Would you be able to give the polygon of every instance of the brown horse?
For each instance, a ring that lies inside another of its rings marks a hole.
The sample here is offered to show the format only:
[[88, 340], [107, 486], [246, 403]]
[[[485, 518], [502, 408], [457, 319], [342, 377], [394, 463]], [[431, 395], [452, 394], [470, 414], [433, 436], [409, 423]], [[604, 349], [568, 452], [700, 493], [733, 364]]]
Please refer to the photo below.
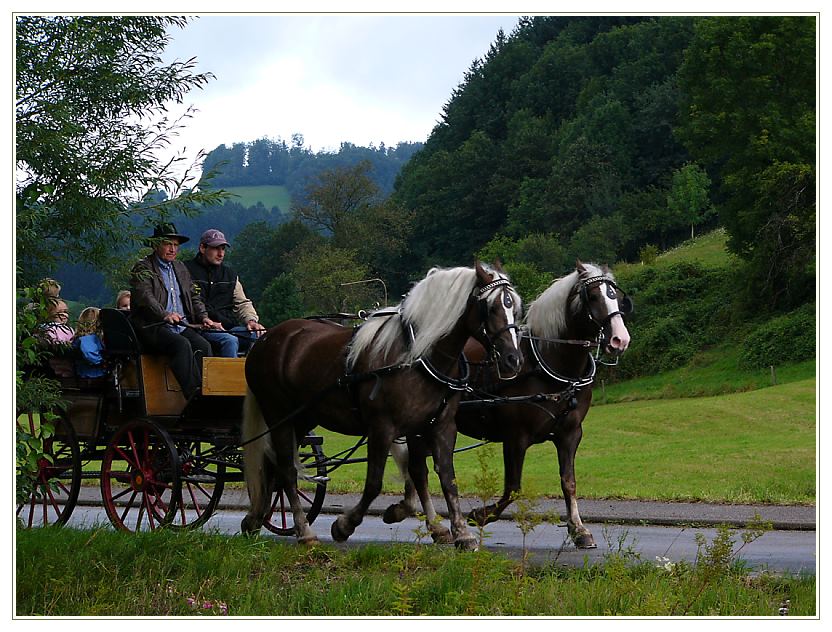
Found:
[[[519, 375], [511, 381], [499, 381], [496, 369], [487, 362], [471, 382], [477, 392], [469, 402], [463, 401], [458, 409], [456, 420], [459, 431], [466, 435], [503, 444], [504, 470], [504, 493], [497, 503], [473, 511], [469, 517], [481, 526], [497, 519], [520, 489], [525, 453], [531, 445], [552, 441], [557, 449], [561, 486], [567, 510], [567, 525], [570, 536], [578, 548], [596, 548], [592, 534], [582, 523], [578, 509], [574, 468], [575, 456], [582, 437], [582, 422], [591, 404], [596, 362], [588, 348], [595, 347], [617, 357], [628, 348], [630, 337], [621, 316], [632, 311], [632, 302], [617, 286], [608, 269], [578, 261], [575, 271], [554, 283], [529, 306], [521, 345], [525, 363]], [[397, 522], [415, 513], [416, 492], [429, 500], [422, 504], [428, 521], [435, 523], [436, 513], [429, 496], [418, 488], [428, 486], [425, 480], [406, 479], [405, 500], [386, 509], [384, 522]], [[484, 354], [481, 345], [472, 340], [465, 346], [465, 356], [473, 363], [483, 362]], [[400, 469], [418, 456], [397, 445], [393, 449], [393, 455]], [[440, 539], [447, 531], [434, 530], [434, 539]], [[492, 404], [484, 403], [486, 399], [495, 400]]]
[[[492, 351], [499, 370], [516, 375], [522, 363], [516, 322], [521, 314], [521, 300], [498, 265], [492, 268], [478, 264], [473, 268], [434, 269], [414, 287], [398, 307], [370, 319], [356, 330], [317, 320], [288, 320], [269, 330], [248, 354], [245, 368], [248, 387], [243, 416], [244, 467], [251, 508], [241, 524], [244, 534], [258, 531], [268, 511], [271, 491], [283, 488], [291, 506], [298, 542], [313, 543], [317, 540], [300, 505], [297, 490], [297, 439], [318, 425], [341, 434], [367, 437], [367, 473], [363, 493], [357, 506], [341, 515], [332, 526], [332, 538], [339, 542], [348, 539], [381, 489], [383, 473], [391, 443], [399, 437], [423, 436], [432, 449], [448, 507], [455, 544], [461, 548], [476, 548], [476, 540], [469, 532], [459, 506], [452, 459], [456, 436], [454, 418], [460, 395], [467, 385], [467, 372], [460, 353], [471, 335]], [[418, 463], [412, 475], [423, 476]]]

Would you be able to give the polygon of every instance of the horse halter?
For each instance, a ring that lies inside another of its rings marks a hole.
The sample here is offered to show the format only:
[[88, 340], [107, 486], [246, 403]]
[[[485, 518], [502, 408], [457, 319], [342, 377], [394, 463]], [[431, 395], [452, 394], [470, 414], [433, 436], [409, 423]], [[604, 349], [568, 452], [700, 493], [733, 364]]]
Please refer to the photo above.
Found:
[[503, 293], [502, 304], [505, 309], [514, 311], [514, 303], [509, 289], [513, 289], [510, 281], [505, 278], [500, 278], [490, 282], [472, 293], [470, 300], [476, 300], [481, 328], [479, 334], [482, 338], [482, 342], [490, 356], [495, 362], [499, 379], [504, 380], [514, 379], [516, 375], [509, 377], [503, 377], [499, 369], [499, 355], [495, 342], [502, 334], [508, 331], [515, 330], [518, 343], [520, 339], [520, 327], [515, 323], [510, 323], [498, 330], [493, 334], [489, 336], [486, 326], [489, 311], [488, 298], [492, 291], [503, 286]]

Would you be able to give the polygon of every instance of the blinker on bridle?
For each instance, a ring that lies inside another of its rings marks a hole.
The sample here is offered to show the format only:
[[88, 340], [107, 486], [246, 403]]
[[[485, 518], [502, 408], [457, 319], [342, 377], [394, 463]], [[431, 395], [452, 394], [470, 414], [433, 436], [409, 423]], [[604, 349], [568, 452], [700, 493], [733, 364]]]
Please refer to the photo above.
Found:
[[590, 319], [600, 327], [604, 327], [614, 316], [619, 315], [624, 316], [633, 312], [633, 304], [631, 298], [612, 280], [604, 276], [595, 276], [581, 281], [580, 290], [581, 299], [587, 304], [589, 299], [588, 291], [589, 287], [596, 283], [604, 283], [607, 285], [606, 292], [607, 297], [613, 300], [618, 300], [618, 294], [622, 295], [620, 302], [621, 309], [609, 313], [605, 319], [600, 323], [595, 320], [590, 311], [588, 315]]

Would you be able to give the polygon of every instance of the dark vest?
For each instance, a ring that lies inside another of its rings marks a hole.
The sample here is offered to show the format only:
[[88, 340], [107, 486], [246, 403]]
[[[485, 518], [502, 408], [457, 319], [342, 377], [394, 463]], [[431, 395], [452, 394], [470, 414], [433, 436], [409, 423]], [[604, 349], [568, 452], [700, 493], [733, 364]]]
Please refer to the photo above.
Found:
[[212, 320], [221, 322], [225, 330], [240, 324], [234, 313], [233, 293], [237, 282], [238, 276], [232, 269], [224, 265], [216, 266], [208, 265], [199, 253], [193, 260], [186, 261], [185, 264], [190, 272], [194, 282]]

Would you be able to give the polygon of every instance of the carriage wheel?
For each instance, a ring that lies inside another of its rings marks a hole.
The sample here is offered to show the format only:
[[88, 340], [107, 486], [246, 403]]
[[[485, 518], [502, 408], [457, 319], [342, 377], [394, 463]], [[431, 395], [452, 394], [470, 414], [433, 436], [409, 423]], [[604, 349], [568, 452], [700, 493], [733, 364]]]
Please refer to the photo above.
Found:
[[173, 520], [181, 490], [179, 459], [174, 445], [166, 431], [155, 424], [145, 420], [134, 420], [119, 428], [108, 444], [102, 460], [101, 479], [102, 498], [107, 515], [114, 526], [120, 530], [135, 531], [151, 530], [167, 525]]
[[62, 525], [67, 522], [77, 503], [81, 479], [81, 465], [79, 444], [71, 423], [65, 416], [58, 416], [52, 423], [55, 432], [45, 438], [41, 435], [41, 415], [29, 412], [19, 417], [17, 423], [22, 431], [32, 436], [41, 438], [43, 447], [43, 456], [37, 461], [38, 469], [35, 477], [34, 486], [26, 500], [17, 504], [17, 515], [22, 525], [28, 528], [35, 526]]
[[[319, 482], [298, 481], [298, 493], [309, 524], [311, 525], [320, 512], [326, 493], [327, 477], [326, 458], [320, 444], [315, 443], [311, 445], [301, 445], [299, 449], [299, 455], [301, 463], [307, 466], [307, 471], [314, 469], [314, 475], [320, 478]], [[267, 530], [278, 535], [285, 536], [295, 535], [294, 520], [284, 489], [276, 490], [270, 510], [263, 525]]]
[[211, 459], [205, 452], [205, 447], [201, 442], [185, 440], [177, 443], [180, 463], [181, 499], [170, 527], [176, 529], [191, 529], [200, 527], [208, 521], [215, 511], [223, 491], [226, 466], [222, 459]]

